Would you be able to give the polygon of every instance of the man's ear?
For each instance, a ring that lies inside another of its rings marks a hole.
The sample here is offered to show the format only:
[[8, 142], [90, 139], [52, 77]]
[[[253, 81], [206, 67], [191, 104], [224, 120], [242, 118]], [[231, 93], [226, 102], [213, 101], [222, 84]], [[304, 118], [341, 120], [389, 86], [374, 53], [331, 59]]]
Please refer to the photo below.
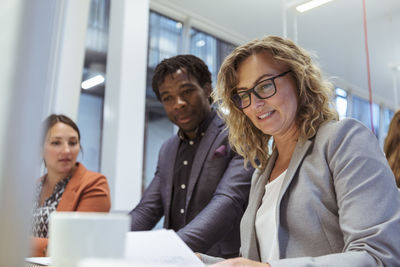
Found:
[[203, 89], [205, 90], [207, 97], [210, 97], [212, 91], [212, 87], [211, 83], [208, 83], [208, 82], [204, 84]]

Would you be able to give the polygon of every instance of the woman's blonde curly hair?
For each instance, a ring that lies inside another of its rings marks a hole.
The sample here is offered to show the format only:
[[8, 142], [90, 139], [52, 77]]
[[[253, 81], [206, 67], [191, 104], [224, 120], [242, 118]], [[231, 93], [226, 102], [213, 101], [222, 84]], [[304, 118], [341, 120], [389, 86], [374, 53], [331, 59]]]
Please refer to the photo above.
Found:
[[400, 188], [400, 109], [394, 115], [389, 126], [388, 134], [385, 139], [384, 146], [384, 151], [389, 164], [393, 172], [396, 179], [397, 186]]
[[267, 52], [271, 54], [275, 60], [284, 63], [288, 66], [297, 82], [299, 100], [296, 118], [296, 122], [299, 127], [299, 138], [309, 139], [315, 135], [320, 125], [325, 122], [338, 119], [337, 112], [330, 105], [333, 92], [333, 85], [323, 77], [319, 68], [313, 63], [309, 53], [295, 44], [291, 41], [277, 36], [268, 36], [260, 40], [257, 39], [238, 47], [229, 55], [225, 59], [219, 71], [216, 89], [213, 93], [213, 99], [219, 106], [220, 115], [224, 117], [229, 131], [229, 141], [231, 145], [245, 160], [245, 167], [249, 161], [253, 167], [257, 168], [264, 169], [271, 153], [268, 146], [271, 136], [265, 134], [253, 125], [250, 119], [240, 109], [236, 107], [231, 98], [238, 83], [237, 76], [237, 69], [241, 62], [250, 56], [258, 53]]

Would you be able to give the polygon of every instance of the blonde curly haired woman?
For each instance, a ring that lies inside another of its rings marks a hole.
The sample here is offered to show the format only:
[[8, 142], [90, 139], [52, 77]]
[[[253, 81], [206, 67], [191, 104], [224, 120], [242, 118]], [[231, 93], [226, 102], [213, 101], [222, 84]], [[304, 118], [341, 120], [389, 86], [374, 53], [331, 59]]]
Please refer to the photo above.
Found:
[[396, 181], [398, 187], [400, 188], [400, 109], [394, 115], [389, 126], [387, 137], [385, 138], [384, 149], [385, 154], [389, 164], [394, 174]]
[[229, 130], [229, 139], [233, 148], [257, 169], [253, 175], [248, 207], [241, 221], [241, 257], [227, 260], [218, 259], [200, 255], [206, 264], [215, 263], [215, 266], [395, 266], [400, 262], [400, 248], [398, 244], [400, 233], [400, 196], [394, 182], [393, 175], [375, 137], [370, 130], [356, 120], [346, 119], [339, 121], [336, 111], [331, 108], [330, 102], [333, 86], [325, 79], [307, 52], [289, 40], [270, 35], [260, 40], [254, 40], [235, 49], [225, 60], [220, 69], [214, 99], [219, 103]]

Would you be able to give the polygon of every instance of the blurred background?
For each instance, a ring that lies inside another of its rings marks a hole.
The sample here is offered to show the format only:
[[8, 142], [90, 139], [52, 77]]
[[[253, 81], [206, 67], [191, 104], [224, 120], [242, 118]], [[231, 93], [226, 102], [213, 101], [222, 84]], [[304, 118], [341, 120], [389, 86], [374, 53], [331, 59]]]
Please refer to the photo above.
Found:
[[[111, 189], [113, 211], [127, 211], [137, 205], [143, 190], [153, 178], [160, 145], [177, 130], [168, 120], [164, 111], [151, 89], [151, 80], [155, 66], [163, 59], [179, 54], [193, 54], [200, 57], [208, 64], [215, 84], [218, 70], [224, 58], [235, 46], [266, 35], [277, 35], [290, 38], [314, 54], [324, 73], [336, 86], [335, 104], [341, 118], [352, 117], [361, 121], [374, 132], [382, 146], [393, 112], [400, 108], [400, 0], [333, 0], [307, 11], [299, 12], [296, 8], [307, 0], [167, 0], [76, 0], [40, 1], [6, 0], [0, 4], [1, 93], [0, 102], [0, 209], [0, 229], [11, 237], [27, 235], [34, 181], [40, 176], [40, 150], [38, 144], [40, 122], [50, 113], [63, 113], [76, 120], [81, 131], [83, 152], [79, 159], [89, 169], [101, 172], [107, 176]], [[18, 259], [19, 254], [14, 257], [6, 249], [26, 247], [24, 238], [9, 243], [2, 237], [0, 249], [7, 259]], [[365, 2], [365, 17], [363, 8]]]

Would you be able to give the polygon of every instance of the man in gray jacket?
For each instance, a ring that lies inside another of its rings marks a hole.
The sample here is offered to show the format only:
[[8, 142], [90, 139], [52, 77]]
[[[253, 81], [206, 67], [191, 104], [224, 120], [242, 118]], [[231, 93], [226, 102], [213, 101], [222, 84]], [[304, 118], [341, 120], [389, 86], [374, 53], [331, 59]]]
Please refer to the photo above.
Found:
[[177, 134], [166, 141], [160, 149], [157, 167], [154, 178], [144, 194], [139, 204], [130, 213], [132, 219], [131, 230], [151, 230], [164, 215], [164, 228], [175, 230], [182, 239], [193, 251], [226, 258], [237, 256], [239, 251], [240, 244], [239, 227], [240, 221], [247, 204], [250, 185], [251, 175], [254, 169], [250, 167], [244, 168], [243, 158], [236, 154], [231, 148], [228, 142], [228, 133], [223, 122], [212, 108], [209, 101], [211, 92], [211, 74], [203, 61], [192, 55], [180, 55], [162, 61], [156, 68], [152, 82], [153, 90], [163, 105], [169, 119], [180, 128]]

